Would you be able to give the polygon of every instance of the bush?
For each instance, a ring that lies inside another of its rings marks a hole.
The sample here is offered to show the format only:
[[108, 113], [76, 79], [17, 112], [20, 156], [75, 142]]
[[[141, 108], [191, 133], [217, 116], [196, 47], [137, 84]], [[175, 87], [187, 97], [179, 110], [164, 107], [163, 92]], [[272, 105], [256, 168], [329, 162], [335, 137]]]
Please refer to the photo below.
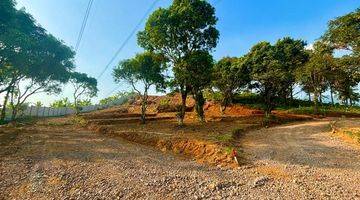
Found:
[[233, 140], [241, 138], [244, 134], [245, 132], [245, 130], [241, 128], [237, 128], [231, 131], [233, 132], [231, 133], [232, 139], [235, 139]]
[[131, 97], [134, 97], [135, 96], [135, 92], [120, 92], [114, 95], [100, 100], [99, 104], [102, 105], [106, 105], [111, 103], [124, 97], [128, 98], [123, 102], [125, 103], [129, 101], [130, 101]]
[[74, 115], [71, 119], [71, 123], [75, 125], [83, 127], [87, 125], [87, 121], [82, 117], [77, 115], [75, 117]]

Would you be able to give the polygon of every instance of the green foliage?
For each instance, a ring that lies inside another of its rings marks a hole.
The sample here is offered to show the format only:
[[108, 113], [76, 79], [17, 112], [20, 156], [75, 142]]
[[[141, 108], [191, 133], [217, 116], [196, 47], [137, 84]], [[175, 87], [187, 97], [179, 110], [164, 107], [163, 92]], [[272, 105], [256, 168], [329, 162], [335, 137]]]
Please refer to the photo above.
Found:
[[[340, 105], [330, 106], [332, 105], [327, 105], [319, 107], [318, 114], [326, 116], [330, 114], [354, 114], [359, 114], [360, 116], [360, 107], [356, 106], [351, 107]], [[309, 115], [314, 114], [314, 107], [313, 107], [307, 106], [309, 107], [304, 107], [292, 108], [288, 110], [289, 113], [300, 114]]]
[[[9, 100], [13, 111], [12, 118], [15, 119], [17, 113], [28, 98], [32, 95], [39, 93], [47, 93], [49, 94], [61, 92], [60, 84], [66, 83], [69, 78], [70, 71], [74, 69], [74, 65], [73, 60], [75, 52], [40, 26], [36, 22], [30, 14], [26, 13], [24, 9], [18, 10], [15, 7], [15, 1], [9, 0], [3, 0], [0, 5], [1, 20], [0, 25], [0, 93], [6, 92], [3, 105], [7, 105]], [[4, 112], [2, 112], [1, 118], [4, 118]]]
[[334, 79], [334, 86], [339, 95], [340, 100], [344, 102], [343, 103], [352, 105], [354, 102], [359, 101], [360, 97], [355, 88], [358, 86], [360, 79], [360, 23], [360, 8], [355, 10], [355, 11], [330, 21], [329, 24], [328, 29], [322, 38], [333, 48], [346, 50], [350, 52], [349, 54], [341, 57], [338, 60], [339, 65], [336, 70], [336, 76]]
[[135, 91], [141, 94], [140, 90], [137, 89], [136, 84], [141, 82], [147, 91], [150, 86], [154, 85], [160, 90], [164, 88], [165, 82], [165, 77], [162, 72], [166, 69], [165, 61], [164, 58], [160, 55], [149, 52], [146, 52], [141, 54], [137, 54], [134, 58], [121, 61], [118, 66], [114, 69], [113, 74], [115, 81], [118, 82], [124, 80], [132, 86]]
[[359, 26], [360, 22], [360, 8], [355, 10], [355, 11], [343, 16], [337, 18], [329, 22], [328, 30], [323, 37], [326, 41], [330, 42], [335, 48], [340, 49], [350, 50], [355, 55], [359, 56], [360, 50], [360, 30]]
[[73, 107], [74, 105], [70, 102], [68, 98], [67, 97], [59, 100], [57, 100], [50, 104], [50, 107], [53, 108], [60, 108], [69, 107]]
[[118, 93], [114, 95], [100, 100], [100, 105], [105, 105], [120, 99], [124, 97], [128, 98], [124, 102], [125, 104], [128, 99], [130, 97], [135, 95], [135, 92], [131, 91], [132, 92], [128, 92], [124, 91], [126, 92], [118, 92]]
[[181, 64], [181, 67], [174, 69], [175, 75], [181, 82], [186, 82], [186, 84], [190, 85], [192, 90], [191, 92], [195, 100], [195, 108], [199, 117], [200, 121], [204, 121], [204, 113], [203, 108], [205, 101], [203, 94], [204, 89], [210, 86], [212, 78], [211, 74], [213, 69], [213, 58], [208, 52], [204, 51], [197, 51], [192, 53], [185, 56]]
[[96, 96], [98, 91], [97, 84], [97, 80], [94, 78], [88, 76], [87, 74], [83, 73], [76, 72], [72, 72], [70, 76], [70, 81], [72, 84], [74, 88], [73, 96], [74, 100], [74, 106], [78, 114], [79, 112], [81, 107], [85, 105], [91, 105], [91, 101], [89, 100], [81, 100], [81, 98], [86, 97], [92, 98], [92, 97]]
[[295, 71], [301, 67], [307, 62], [309, 57], [308, 53], [305, 49], [306, 42], [300, 40], [296, 40], [289, 37], [285, 37], [285, 38], [278, 40], [274, 46], [275, 59], [280, 63], [281, 69], [284, 75], [283, 79], [281, 83], [282, 88], [280, 92], [280, 96], [285, 99], [292, 97], [293, 88], [295, 84]]
[[232, 129], [231, 135], [234, 140], [241, 138], [243, 135], [244, 137], [245, 131], [243, 128], [237, 128], [233, 130]]
[[[156, 86], [156, 90], [162, 90], [165, 86], [165, 77], [163, 74], [163, 72], [166, 68], [164, 57], [158, 54], [155, 54], [151, 52], [146, 52], [141, 54], [137, 54], [134, 58], [121, 61], [117, 67], [113, 70], [113, 76], [116, 82], [124, 80], [131, 85], [134, 91], [136, 91], [141, 98], [142, 104], [141, 108], [142, 114], [142, 123], [145, 123], [145, 115], [147, 104], [148, 95], [148, 91], [151, 86]], [[143, 92], [135, 85], [141, 83], [143, 88]]]
[[221, 105], [223, 106], [223, 110], [225, 110], [227, 105], [231, 104], [233, 102], [234, 94], [241, 89], [247, 86], [251, 82], [250, 75], [250, 70], [248, 66], [244, 65], [244, 58], [235, 58], [225, 57], [216, 63], [213, 76], [214, 78], [212, 84], [215, 88], [219, 90], [221, 95]]
[[90, 99], [86, 99], [84, 100], [78, 100], [77, 105], [77, 106], [81, 107], [90, 106], [92, 105], [92, 103]]
[[229, 143], [234, 140], [233, 139], [232, 133], [228, 133], [226, 134], [222, 134], [215, 137], [216, 140], [224, 143]]
[[297, 79], [300, 84], [307, 88], [308, 92], [314, 93], [314, 111], [316, 115], [318, 111], [318, 101], [320, 94], [326, 90], [328, 85], [328, 80], [327, 78], [331, 72], [331, 69], [334, 67], [335, 63], [333, 56], [333, 51], [331, 47], [320, 41], [319, 41], [314, 44], [314, 49], [311, 53], [309, 62], [305, 65], [297, 70]]
[[35, 104], [36, 107], [42, 107], [43, 105], [41, 101], [37, 101]]
[[261, 96], [265, 106], [264, 110], [267, 115], [269, 115], [276, 105], [275, 98], [281, 95], [279, 95], [282, 90], [282, 83], [286, 78], [286, 72], [282, 68], [281, 62], [275, 57], [275, 48], [270, 43], [266, 42], [260, 42], [254, 46], [246, 56], [245, 64], [251, 68], [251, 76], [254, 83], [252, 87], [256, 88]]
[[[175, 77], [171, 84], [175, 87], [178, 87], [182, 97], [182, 108], [179, 114], [179, 124], [182, 125], [185, 114], [186, 100], [187, 94], [192, 91], [192, 86], [184, 76], [188, 76], [189, 73], [182, 73], [186, 70], [182, 68], [185, 58], [193, 57], [194, 54], [202, 54], [198, 52], [206, 52], [210, 51], [216, 47], [219, 37], [219, 33], [215, 26], [217, 21], [215, 14], [215, 10], [207, 1], [199, 0], [174, 0], [172, 4], [169, 8], [160, 8], [150, 15], [150, 16], [146, 23], [145, 30], [138, 33], [138, 41], [139, 45], [147, 50], [154, 51], [165, 56], [172, 65], [174, 71]], [[203, 99], [202, 94], [198, 93], [198, 100]]]
[[215, 27], [217, 20], [215, 16], [215, 10], [207, 1], [197, 0], [175, 0], [169, 8], [160, 8], [151, 14], [146, 23], [145, 30], [138, 33], [138, 42], [140, 46], [148, 50], [152, 50], [164, 54], [168, 59], [174, 63], [181, 61], [183, 56], [194, 51], [208, 51], [216, 47], [219, 34], [218, 30]]
[[208, 89], [205, 89], [203, 93], [204, 94], [204, 98], [209, 101], [221, 102], [223, 100], [223, 96], [222, 96], [221, 92], [217, 91], [213, 91]]

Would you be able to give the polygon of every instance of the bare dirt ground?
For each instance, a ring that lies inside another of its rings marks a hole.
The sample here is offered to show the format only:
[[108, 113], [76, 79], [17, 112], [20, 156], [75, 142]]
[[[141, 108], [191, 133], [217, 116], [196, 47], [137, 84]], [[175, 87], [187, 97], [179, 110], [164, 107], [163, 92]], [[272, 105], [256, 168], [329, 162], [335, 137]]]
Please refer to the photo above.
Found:
[[[360, 151], [357, 147], [347, 144], [336, 138], [331, 136], [329, 125], [330, 120], [319, 120], [321, 121], [304, 122], [264, 129], [248, 133], [243, 139], [242, 147], [249, 161], [248, 165], [243, 166], [236, 170], [223, 169], [199, 164], [189, 159], [162, 153], [158, 150], [105, 135], [97, 134], [91, 131], [78, 129], [70, 125], [64, 126], [34, 125], [14, 130], [14, 128], [0, 128], [0, 199], [360, 199]], [[355, 126], [358, 119], [345, 122]]]

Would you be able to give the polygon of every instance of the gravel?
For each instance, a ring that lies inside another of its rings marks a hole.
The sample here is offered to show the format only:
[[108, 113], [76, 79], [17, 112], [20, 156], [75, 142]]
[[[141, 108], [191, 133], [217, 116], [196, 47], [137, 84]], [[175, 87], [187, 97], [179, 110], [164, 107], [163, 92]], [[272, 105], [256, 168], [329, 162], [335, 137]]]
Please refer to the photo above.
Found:
[[[346, 163], [328, 164], [337, 162], [331, 159], [324, 165], [317, 163], [313, 165], [305, 158], [304, 163], [294, 162], [287, 162], [266, 156], [256, 155], [258, 159], [253, 159], [249, 165], [242, 166], [234, 170], [202, 165], [183, 157], [163, 153], [155, 149], [104, 135], [96, 134], [90, 131], [76, 129], [70, 126], [59, 127], [53, 126], [36, 126], [23, 128], [20, 133], [5, 144], [0, 143], [0, 199], [360, 199], [360, 169], [359, 165]], [[0, 134], [0, 139], [11, 135], [8, 130]], [[359, 151], [352, 149], [353, 152], [359, 153]], [[299, 155], [294, 155], [297, 161]]]

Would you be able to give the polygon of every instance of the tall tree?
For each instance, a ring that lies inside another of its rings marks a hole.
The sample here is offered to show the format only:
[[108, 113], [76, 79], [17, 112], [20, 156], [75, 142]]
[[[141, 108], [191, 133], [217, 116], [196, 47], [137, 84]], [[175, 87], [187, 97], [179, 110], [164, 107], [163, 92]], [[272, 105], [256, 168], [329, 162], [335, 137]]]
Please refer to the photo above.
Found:
[[[2, 110], [1, 120], [3, 120], [8, 99], [12, 96], [12, 102], [16, 107], [20, 107], [28, 97], [40, 91], [47, 92], [49, 87], [59, 84], [67, 82], [69, 77], [68, 74], [74, 67], [73, 60], [75, 53], [61, 41], [48, 33], [41, 26], [37, 24], [30, 14], [26, 13], [25, 10], [16, 10], [14, 1], [8, 0], [3, 0], [0, 5], [0, 14], [1, 12], [0, 26], [0, 93], [6, 92], [5, 101]], [[21, 84], [25, 83], [29, 85]]]
[[[146, 23], [145, 30], [138, 33], [138, 41], [139, 45], [148, 50], [151, 50], [164, 55], [172, 65], [174, 70], [180, 71], [185, 69], [178, 69], [181, 68], [184, 57], [198, 51], [210, 51], [216, 47], [219, 36], [219, 32], [215, 27], [217, 20], [215, 14], [215, 10], [207, 1], [199, 0], [174, 0], [172, 4], [169, 8], [161, 8], [152, 13]], [[180, 77], [175, 76], [175, 82], [179, 88], [182, 98], [182, 107], [179, 113], [179, 124], [182, 125], [185, 114], [186, 102], [187, 95], [191, 90], [191, 85]]]
[[70, 76], [70, 82], [73, 86], [74, 90], [73, 94], [74, 102], [74, 106], [78, 115], [81, 109], [79, 103], [81, 102], [81, 98], [82, 98], [86, 97], [91, 98], [97, 95], [98, 90], [97, 87], [97, 80], [94, 78], [88, 76], [87, 74], [83, 73], [76, 72], [72, 72]]
[[323, 38], [337, 49], [342, 49], [346, 50], [351, 51], [353, 55], [359, 56], [360, 52], [360, 8], [355, 10], [355, 11], [343, 16], [337, 18], [329, 22], [328, 29], [324, 35]]
[[354, 66], [354, 61], [351, 55], [346, 55], [339, 58], [337, 58], [336, 61], [337, 66], [336, 67], [333, 71], [333, 78], [334, 88], [337, 92], [340, 99], [344, 104], [352, 106], [355, 102], [359, 101], [360, 96], [357, 92], [356, 86], [357, 87], [358, 85], [360, 80], [359, 71], [356, 64]]
[[221, 104], [220, 109], [221, 113], [223, 114], [227, 106], [232, 103], [235, 93], [239, 90], [246, 87], [251, 81], [250, 76], [250, 71], [249, 67], [244, 64], [245, 57], [238, 58], [230, 57], [225, 57], [220, 60], [215, 64], [213, 77], [212, 86], [219, 90], [222, 96]]
[[[141, 98], [141, 121], [144, 125], [146, 121], [146, 112], [147, 106], [148, 92], [151, 86], [155, 86], [159, 90], [164, 88], [165, 82], [165, 77], [163, 74], [163, 72], [166, 68], [164, 57], [150, 52], [146, 52], [141, 54], [137, 54], [134, 58], [121, 61], [117, 67], [113, 70], [113, 76], [116, 82], [119, 82], [123, 80], [130, 84], [134, 90], [138, 93]], [[142, 84], [141, 85], [142, 89], [139, 89], [138, 83]]]
[[359, 83], [360, 79], [360, 7], [354, 11], [350, 13], [330, 21], [327, 30], [322, 39], [328, 43], [331, 46], [336, 49], [344, 50], [348, 51], [348, 54], [338, 59], [339, 65], [337, 70], [337, 77], [335, 81], [335, 86], [340, 98], [347, 104], [357, 100], [359, 95], [356, 91], [356, 87]]
[[212, 78], [211, 73], [212, 75], [213, 65], [214, 65], [212, 56], [206, 51], [198, 51], [187, 55], [184, 58], [181, 68], [174, 69], [176, 75], [178, 79], [183, 80], [188, 83], [191, 87], [191, 92], [195, 100], [195, 109], [201, 122], [205, 122], [205, 117], [204, 113], [203, 108], [205, 101], [203, 94], [204, 89], [210, 86]]
[[258, 90], [262, 98], [264, 105], [264, 110], [267, 118], [271, 113], [271, 111], [275, 108], [276, 104], [276, 98], [278, 98], [282, 90], [282, 83], [286, 78], [286, 74], [282, 68], [281, 62], [276, 59], [276, 55], [274, 47], [270, 43], [266, 42], [260, 42], [254, 46], [246, 56], [245, 64], [251, 68], [251, 75], [253, 82], [253, 87]]
[[313, 93], [314, 99], [313, 97], [314, 105], [314, 113], [318, 115], [318, 105], [321, 94], [325, 91], [328, 85], [327, 80], [328, 75], [331, 71], [332, 67], [335, 65], [334, 60], [333, 53], [333, 49], [326, 44], [321, 41], [317, 41], [314, 45], [314, 50], [310, 54], [310, 58], [308, 63], [302, 67], [297, 70], [297, 79], [301, 85], [308, 89], [309, 92]]
[[276, 58], [279, 62], [283, 71], [284, 71], [285, 75], [282, 85], [283, 87], [280, 94], [286, 102], [289, 97], [293, 100], [293, 90], [295, 83], [295, 71], [306, 63], [308, 59], [308, 54], [305, 49], [306, 42], [302, 40], [296, 40], [290, 37], [286, 37], [279, 40], [275, 43], [274, 48]]

